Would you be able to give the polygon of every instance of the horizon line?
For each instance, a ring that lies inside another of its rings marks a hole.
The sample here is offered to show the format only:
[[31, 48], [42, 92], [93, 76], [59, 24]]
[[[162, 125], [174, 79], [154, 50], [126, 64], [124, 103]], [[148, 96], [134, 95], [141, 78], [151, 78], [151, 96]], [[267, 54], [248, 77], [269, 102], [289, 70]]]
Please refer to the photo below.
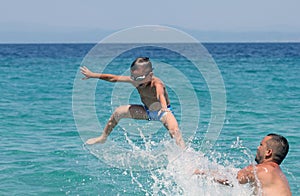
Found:
[[[200, 42], [199, 40], [199, 43], [212, 43], [216, 44], [221, 43], [219, 44], [226, 43], [300, 43], [300, 40], [278, 40], [264, 41], [260, 40], [256, 41], [252, 41], [246, 40], [248, 41], [206, 41]], [[55, 42], [50, 41], [48, 42], [0, 42], [1, 45], [8, 44], [50, 44], [99, 44], [99, 42], [82, 41], [66, 42]], [[197, 42], [186, 42], [188, 43], [180, 42], [171, 42], [153, 43], [148, 43], [144, 42], [140, 43], [128, 43], [124, 42], [116, 43], [118, 42], [113, 42], [111, 43], [100, 43], [103, 44], [197, 44]]]

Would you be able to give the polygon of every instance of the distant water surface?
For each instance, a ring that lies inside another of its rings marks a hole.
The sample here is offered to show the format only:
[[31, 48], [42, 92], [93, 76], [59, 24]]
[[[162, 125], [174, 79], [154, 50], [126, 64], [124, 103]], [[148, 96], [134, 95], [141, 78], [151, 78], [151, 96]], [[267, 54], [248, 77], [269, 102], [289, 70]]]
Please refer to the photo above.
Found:
[[[234, 172], [253, 162], [257, 147], [261, 139], [267, 134], [273, 132], [281, 134], [289, 139], [290, 147], [289, 154], [282, 164], [282, 168], [288, 179], [294, 196], [300, 194], [300, 149], [300, 43], [211, 43], [204, 45], [213, 57], [221, 72], [225, 84], [227, 103], [225, 123], [221, 133], [213, 149], [203, 157], [199, 148], [209, 122], [210, 106], [208, 89], [204, 82], [196, 85], [196, 94], [201, 95], [201, 120], [188, 152], [169, 164], [152, 170], [135, 170], [135, 168], [116, 168], [90, 154], [80, 137], [73, 118], [72, 101], [73, 81], [83, 59], [94, 44], [0, 44], [0, 120], [1, 142], [0, 166], [1, 176], [0, 195], [164, 195], [214, 195], [219, 194], [228, 195], [249, 194], [250, 187], [223, 187], [208, 180], [187, 174], [195, 167], [211, 168], [227, 171], [227, 177], [234, 181]], [[113, 84], [99, 80], [96, 91], [96, 101], [97, 115], [101, 123], [105, 123], [112, 111], [109, 95], [104, 93], [113, 89]], [[153, 140], [164, 138], [169, 160], [179, 155], [165, 131], [159, 131], [153, 135]], [[129, 66], [134, 58], [144, 52], [139, 51], [119, 56], [113, 63]], [[164, 62], [170, 64], [182, 61], [174, 56], [155, 57], [155, 48], [150, 48], [147, 52], [157, 59], [162, 58]], [[118, 126], [109, 139], [118, 142], [126, 142], [123, 130]], [[176, 93], [169, 89], [175, 114], [180, 115], [180, 104]], [[187, 68], [185, 74], [192, 82], [196, 75]], [[137, 94], [132, 94], [132, 101], [140, 103]], [[105, 72], [118, 73], [118, 67], [112, 70], [106, 69]], [[100, 130], [90, 130], [97, 134]]]

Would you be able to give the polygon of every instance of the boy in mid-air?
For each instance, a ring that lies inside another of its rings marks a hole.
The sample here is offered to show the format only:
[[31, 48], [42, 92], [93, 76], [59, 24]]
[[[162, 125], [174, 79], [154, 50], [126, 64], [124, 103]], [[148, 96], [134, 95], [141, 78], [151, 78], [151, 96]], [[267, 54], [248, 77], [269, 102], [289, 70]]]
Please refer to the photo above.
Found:
[[113, 129], [118, 123], [122, 118], [129, 118], [143, 120], [150, 120], [161, 121], [168, 130], [172, 138], [175, 138], [176, 142], [181, 148], [185, 148], [185, 144], [182, 138], [181, 132], [179, 130], [177, 121], [170, 109], [171, 109], [170, 102], [166, 88], [163, 82], [158, 78], [154, 76], [151, 61], [146, 57], [140, 57], [135, 60], [131, 65], [131, 76], [123, 76], [108, 74], [104, 74], [94, 73], [90, 71], [87, 67], [81, 67], [81, 73], [86, 77], [82, 79], [96, 78], [104, 80], [111, 82], [124, 82], [132, 84], [138, 91], [139, 95], [140, 93], [141, 100], [144, 105], [127, 105], [119, 106], [114, 112], [109, 119], [105, 127], [101, 136], [94, 138], [88, 139], [86, 142], [87, 144], [104, 143], [109, 135]]

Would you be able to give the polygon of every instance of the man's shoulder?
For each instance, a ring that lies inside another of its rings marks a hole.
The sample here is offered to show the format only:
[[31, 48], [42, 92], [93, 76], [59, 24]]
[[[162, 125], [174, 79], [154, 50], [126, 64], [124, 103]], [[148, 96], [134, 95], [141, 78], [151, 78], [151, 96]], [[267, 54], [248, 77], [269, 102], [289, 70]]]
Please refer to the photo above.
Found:
[[268, 163], [263, 163], [256, 165], [256, 169], [258, 177], [261, 179], [265, 179], [265, 180], [269, 179], [270, 181], [281, 172], [280, 168], [277, 164], [277, 167], [276, 165], [272, 165]]
[[269, 171], [276, 170], [280, 169], [279, 165], [274, 162], [268, 162], [264, 163], [261, 163], [256, 165], [256, 168], [260, 170], [265, 170], [267, 169]]
[[274, 170], [275, 168], [272, 166], [268, 164], [264, 163], [261, 163], [259, 164], [254, 165], [254, 164], [249, 165], [246, 167], [240, 170], [240, 172], [253, 173], [268, 172], [270, 172]]

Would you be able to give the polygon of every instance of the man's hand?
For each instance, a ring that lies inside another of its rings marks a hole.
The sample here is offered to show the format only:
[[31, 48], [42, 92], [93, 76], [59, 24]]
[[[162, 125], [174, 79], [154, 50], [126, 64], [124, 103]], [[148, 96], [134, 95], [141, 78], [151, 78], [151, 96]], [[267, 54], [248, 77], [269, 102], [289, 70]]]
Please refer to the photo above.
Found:
[[169, 108], [165, 107], [163, 107], [159, 110], [162, 112], [171, 112]]
[[206, 172], [202, 170], [196, 169], [193, 174], [196, 175], [203, 175], [210, 176], [208, 175], [212, 176], [214, 181], [220, 183], [220, 184], [233, 187], [233, 184], [228, 180], [224, 178], [224, 179], [217, 177], [215, 176], [219, 174], [215, 172], [210, 173], [206, 173]]
[[193, 174], [196, 175], [205, 175], [205, 172], [201, 170], [197, 169], [196, 168]]

